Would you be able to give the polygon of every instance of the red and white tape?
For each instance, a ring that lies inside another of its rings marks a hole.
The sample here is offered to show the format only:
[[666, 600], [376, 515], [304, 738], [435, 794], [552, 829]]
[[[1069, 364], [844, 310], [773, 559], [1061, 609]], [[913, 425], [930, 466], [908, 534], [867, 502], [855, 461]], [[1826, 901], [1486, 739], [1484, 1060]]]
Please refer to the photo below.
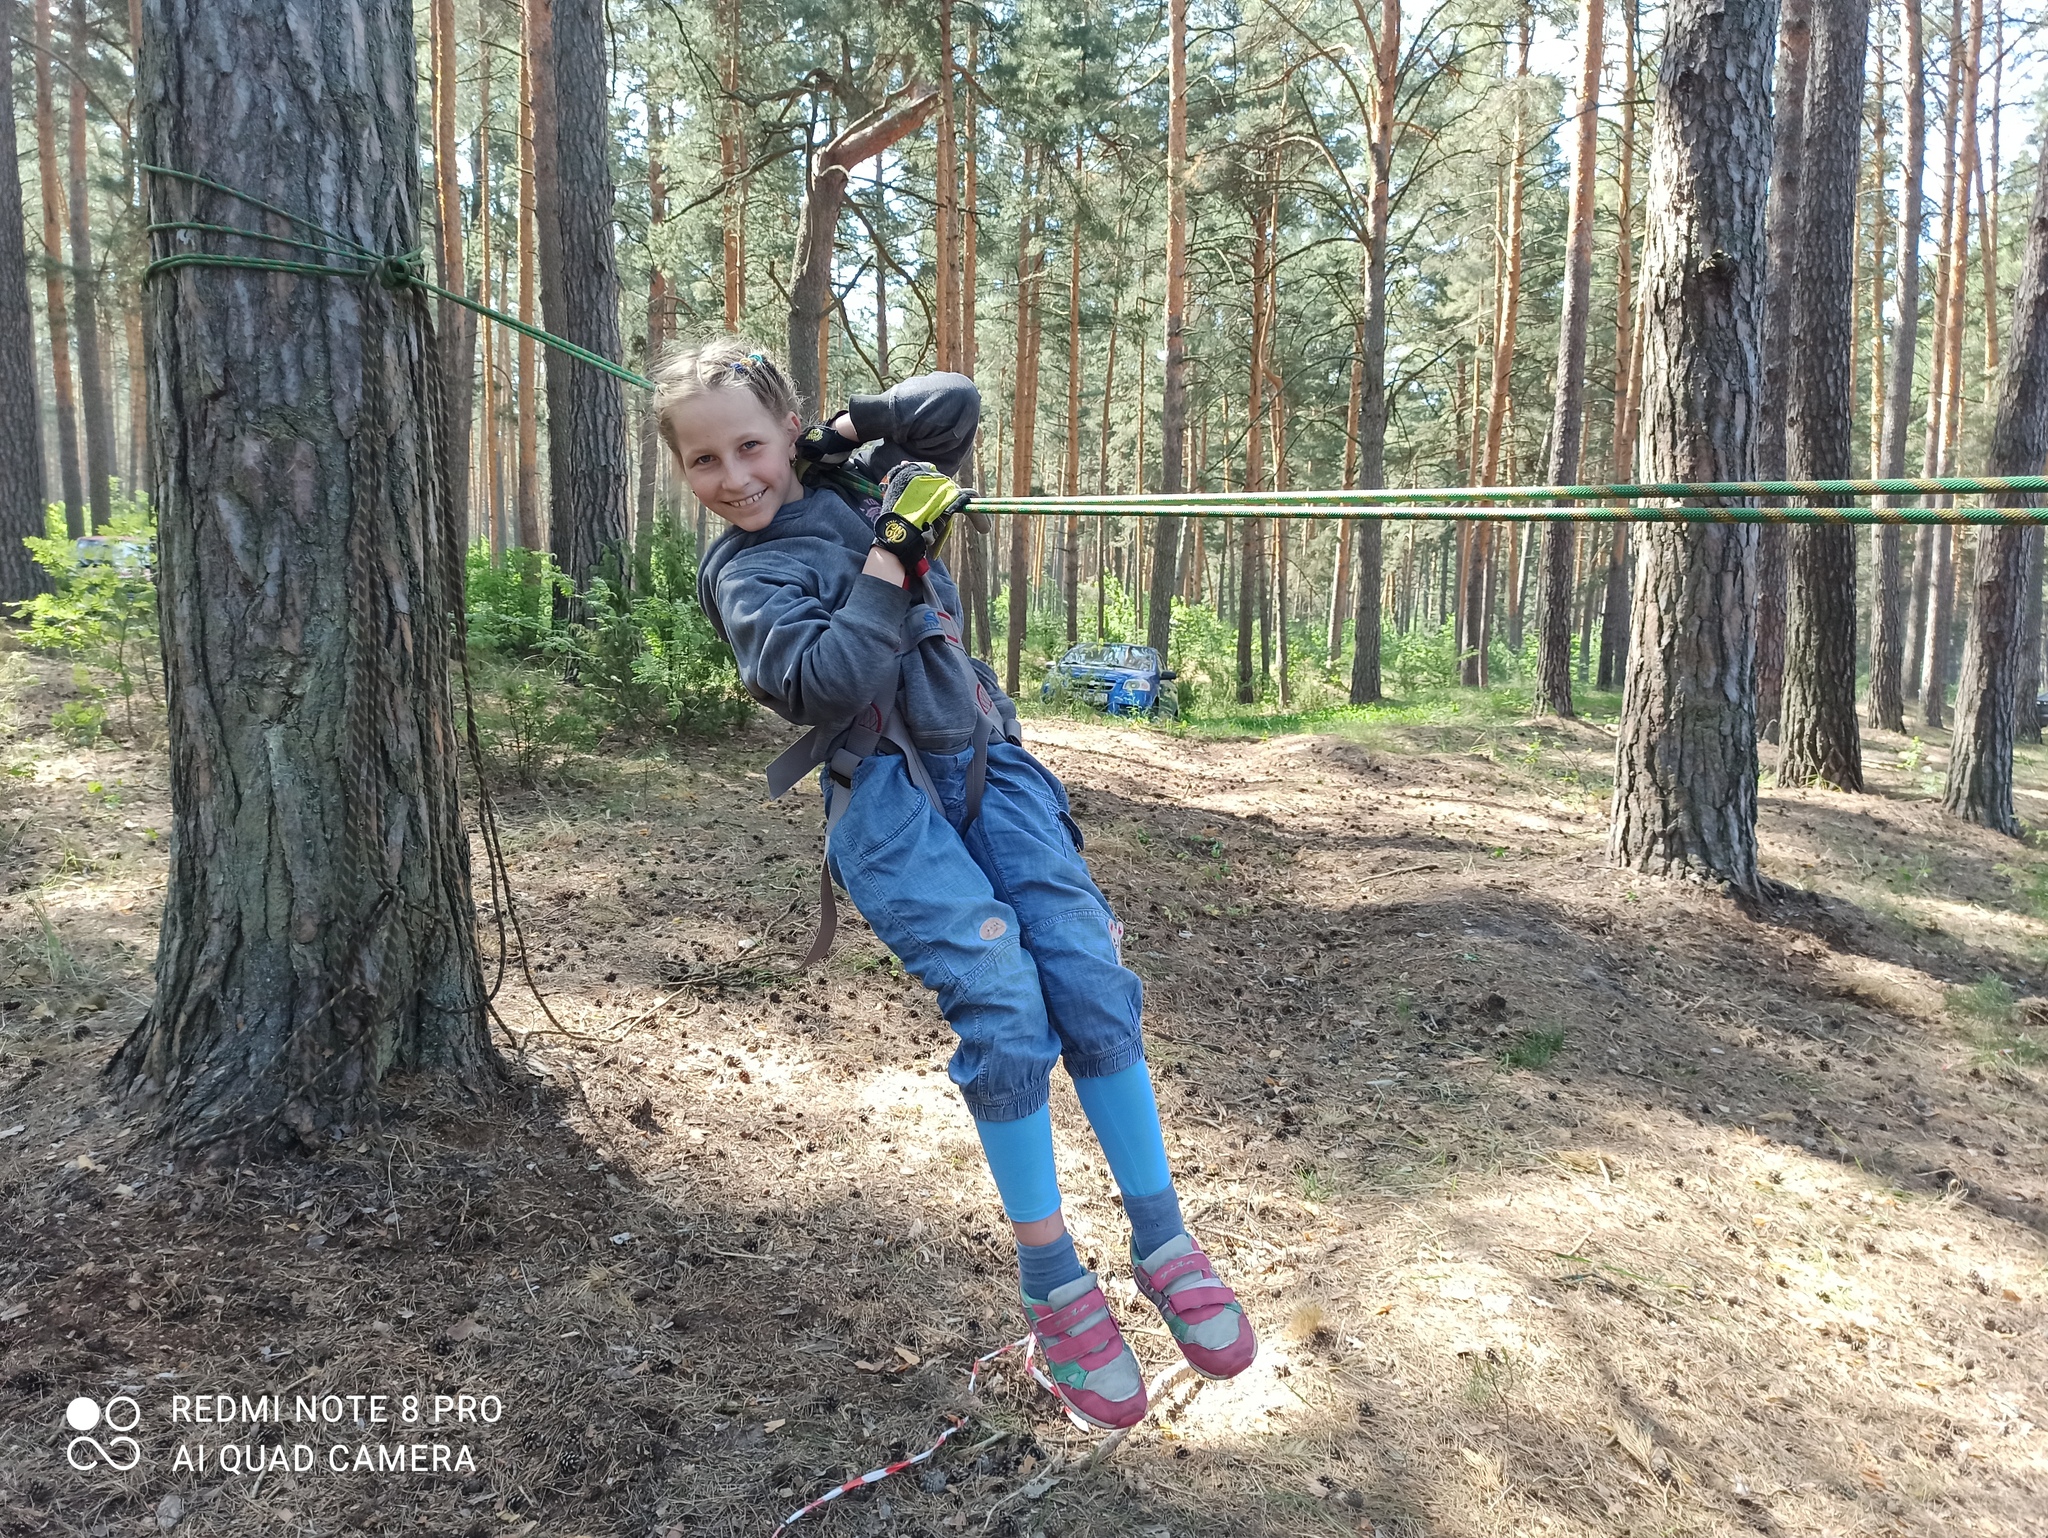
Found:
[[[929, 1460], [968, 1423], [961, 1417], [953, 1417], [949, 1426], [930, 1446], [910, 1457], [882, 1466], [850, 1479], [817, 1497], [776, 1524], [770, 1535], [782, 1532], [825, 1505], [845, 1494], [874, 1484]], [[1037, 1342], [1035, 1335], [1028, 1335], [976, 1358], [970, 1369], [967, 1388], [970, 1395], [976, 1392], [982, 1371], [989, 1363], [1021, 1348], [1023, 1352], [1022, 1366], [1030, 1377], [1057, 1398], [1057, 1392], [1052, 1381], [1035, 1361]], [[1099, 1430], [1075, 1414], [1060, 1401], [1071, 1422], [1086, 1432]]]

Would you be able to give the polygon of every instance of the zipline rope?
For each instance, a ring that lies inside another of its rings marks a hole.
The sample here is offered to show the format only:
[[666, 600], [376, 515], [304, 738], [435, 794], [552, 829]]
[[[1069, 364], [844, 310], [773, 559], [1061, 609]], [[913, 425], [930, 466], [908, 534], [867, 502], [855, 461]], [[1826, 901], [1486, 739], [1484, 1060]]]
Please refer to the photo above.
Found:
[[[1815, 507], [1582, 505], [1652, 499], [1719, 503], [1734, 499], [2048, 494], [2048, 476], [2018, 476], [1444, 488], [1087, 496], [975, 497], [972, 507], [984, 514], [1062, 514], [1091, 517], [1277, 517], [1300, 520], [1363, 518], [1400, 522], [1457, 518], [1504, 522], [1572, 522], [1899, 525], [2041, 525], [2048, 522], [2048, 509], [1903, 507], [1852, 505]], [[653, 390], [653, 381], [583, 347], [429, 280], [421, 251], [382, 254], [303, 216], [202, 175], [146, 164], [142, 171], [204, 187], [284, 220], [319, 239], [315, 241], [197, 220], [149, 223], [148, 235], [216, 235], [320, 254], [333, 262], [182, 250], [153, 259], [143, 271], [143, 281], [179, 269], [204, 267], [374, 281], [390, 289], [413, 288], [451, 302], [641, 389]]]

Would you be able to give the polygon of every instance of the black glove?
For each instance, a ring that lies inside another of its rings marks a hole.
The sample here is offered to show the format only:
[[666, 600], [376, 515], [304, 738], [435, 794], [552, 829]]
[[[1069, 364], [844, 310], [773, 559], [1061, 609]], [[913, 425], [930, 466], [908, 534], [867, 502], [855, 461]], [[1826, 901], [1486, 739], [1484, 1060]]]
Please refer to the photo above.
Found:
[[927, 462], [905, 461], [891, 470], [884, 484], [881, 509], [875, 524], [875, 545], [892, 553], [914, 574], [924, 569], [929, 557], [942, 546], [954, 516], [969, 504], [972, 494]]
[[822, 424], [811, 426], [802, 433], [797, 441], [795, 453], [798, 463], [822, 466], [838, 466], [846, 464], [857, 447], [831, 426]]

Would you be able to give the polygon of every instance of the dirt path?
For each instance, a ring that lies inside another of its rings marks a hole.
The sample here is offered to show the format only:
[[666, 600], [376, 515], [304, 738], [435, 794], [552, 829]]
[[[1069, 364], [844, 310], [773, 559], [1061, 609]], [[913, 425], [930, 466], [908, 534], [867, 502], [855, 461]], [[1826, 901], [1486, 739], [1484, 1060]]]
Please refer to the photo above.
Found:
[[[136, 1147], [93, 1076], [146, 1000], [167, 820], [160, 762], [148, 752], [68, 749], [39, 732], [52, 680], [16, 656], [0, 835], [0, 1534], [180, 1532], [753, 1535], [829, 1485], [925, 1445], [957, 1414], [970, 1425], [933, 1464], [827, 1507], [797, 1533], [1243, 1534], [2038, 1533], [2048, 1503], [2047, 1160], [2047, 863], [2024, 847], [1939, 818], [1924, 794], [1940, 745], [1869, 744], [1880, 795], [1765, 794], [1765, 866], [1804, 890], [1762, 913], [1604, 868], [1604, 735], [1420, 726], [1226, 743], [1049, 718], [1028, 723], [1031, 746], [1064, 777], [1148, 993], [1151, 1052], [1186, 1210], [1262, 1328], [1261, 1361], [1234, 1384], [1175, 1387], [1168, 1407], [1100, 1464], [1009, 1361], [969, 1400], [965, 1365], [1016, 1332], [1011, 1253], [967, 1117], [945, 1079], [945, 1025], [856, 922], [824, 969], [787, 974], [809, 931], [819, 843], [815, 799], [766, 807], [758, 771], [783, 735], [766, 729], [721, 749], [582, 765], [506, 799], [507, 841], [532, 963], [568, 1038], [509, 979], [499, 999], [535, 1083], [485, 1117], [398, 1096], [387, 1128], [330, 1158], [210, 1174], [174, 1171]], [[173, 1393], [499, 1395], [496, 1423], [173, 1425]], [[1173, 1357], [1116, 1263], [1124, 1241], [1107, 1174], [1064, 1083], [1053, 1104], [1074, 1225], [1150, 1367]], [[66, 1467], [63, 1403], [129, 1391], [147, 1411], [133, 1474]], [[317, 1447], [320, 1468], [252, 1475], [172, 1468], [178, 1444], [265, 1443]], [[327, 1453], [426, 1436], [469, 1449], [470, 1468], [333, 1473]], [[2048, 770], [2026, 763], [2035, 817]]]

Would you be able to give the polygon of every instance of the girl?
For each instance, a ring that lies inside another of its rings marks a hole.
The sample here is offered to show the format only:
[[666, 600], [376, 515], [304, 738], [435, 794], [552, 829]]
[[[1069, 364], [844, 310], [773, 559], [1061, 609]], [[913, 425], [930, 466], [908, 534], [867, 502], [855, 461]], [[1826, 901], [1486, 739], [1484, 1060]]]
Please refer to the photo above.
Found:
[[948, 1071], [970, 1110], [1018, 1243], [1022, 1305], [1061, 1399], [1080, 1417], [1104, 1429], [1135, 1425], [1147, 1411], [1144, 1382], [1093, 1274], [1082, 1267], [1061, 1215], [1047, 1102], [1052, 1064], [1063, 1060], [1124, 1198], [1135, 1279], [1198, 1372], [1224, 1379], [1253, 1360], [1256, 1337], [1237, 1299], [1184, 1230], [1140, 1037], [1141, 980], [1120, 962], [1121, 929], [1079, 855], [1082, 841], [1061, 782], [1022, 747], [1015, 709], [990, 669], [959, 644], [955, 584], [937, 559], [915, 574], [876, 540], [878, 514], [838, 465], [887, 482], [893, 498], [913, 470], [953, 472], [966, 460], [978, 422], [979, 394], [966, 376], [943, 373], [906, 381], [878, 396], [854, 396], [842, 414], [806, 432], [785, 374], [762, 350], [727, 336], [674, 354], [656, 373], [658, 430], [697, 498], [730, 526], [702, 555], [698, 593], [752, 694], [788, 721], [815, 729], [798, 751], [799, 769], [819, 763], [828, 810], [827, 869], [905, 968], [932, 990], [959, 1040]]

